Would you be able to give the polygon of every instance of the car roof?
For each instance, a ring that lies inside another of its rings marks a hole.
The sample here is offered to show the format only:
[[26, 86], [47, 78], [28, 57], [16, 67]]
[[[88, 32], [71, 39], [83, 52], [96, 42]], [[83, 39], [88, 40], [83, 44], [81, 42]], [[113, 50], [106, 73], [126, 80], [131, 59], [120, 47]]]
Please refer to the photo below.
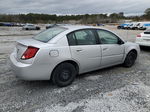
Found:
[[59, 40], [61, 40], [59, 39], [65, 35], [77, 30], [86, 29], [96, 29], [105, 30], [109, 31], [113, 33], [119, 37], [121, 37], [112, 31], [108, 29], [102, 27], [96, 26], [98, 27], [94, 26], [90, 26], [80, 25], [60, 25], [55, 27], [60, 27], [68, 29], [58, 35], [47, 43], [55, 43]]
[[28, 24], [24, 24], [27, 25], [34, 25], [32, 24], [26, 23]]
[[73, 30], [84, 29], [100, 29], [109, 30], [101, 27], [91, 26], [86, 25], [88, 26], [84, 25], [60, 25], [57, 27], [61, 26], [59, 27], [63, 27], [69, 30]]

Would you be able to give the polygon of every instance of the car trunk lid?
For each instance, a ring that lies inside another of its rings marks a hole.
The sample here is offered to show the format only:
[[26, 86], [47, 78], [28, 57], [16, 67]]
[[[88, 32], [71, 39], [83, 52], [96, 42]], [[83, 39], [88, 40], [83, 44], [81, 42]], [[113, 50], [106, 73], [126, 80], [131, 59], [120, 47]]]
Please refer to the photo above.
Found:
[[27, 60], [22, 60], [22, 58], [21, 60], [22, 56], [28, 48], [30, 46], [38, 48], [39, 48], [45, 43], [32, 39], [23, 39], [25, 40], [21, 40], [17, 41], [16, 48], [15, 49], [15, 53], [16, 55], [15, 56], [17, 60], [17, 61], [27, 63], [31, 63], [33, 59], [32, 58]]

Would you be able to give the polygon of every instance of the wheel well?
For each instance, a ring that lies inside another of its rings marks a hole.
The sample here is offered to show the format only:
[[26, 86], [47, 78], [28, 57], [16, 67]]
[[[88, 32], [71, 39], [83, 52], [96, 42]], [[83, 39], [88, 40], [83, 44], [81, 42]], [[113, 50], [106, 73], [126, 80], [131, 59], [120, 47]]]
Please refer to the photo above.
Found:
[[129, 52], [134, 52], [136, 55], [136, 59], [137, 57], [137, 53], [138, 55], [137, 50], [133, 49]]
[[66, 63], [70, 63], [75, 66], [75, 67], [77, 71], [78, 74], [79, 72], [79, 68], [78, 64], [74, 61], [70, 60], [68, 60], [61, 63], [63, 63], [68, 62]]
[[[74, 66], [77, 71], [77, 75], [79, 72], [79, 66], [75, 61], [69, 60], [67, 60], [62, 62], [58, 64], [57, 65], [57, 66], [56, 65], [52, 72], [53, 75], [53, 72], [56, 68], [58, 66], [63, 63], [70, 63]], [[50, 78], [51, 80], [52, 76], [52, 74]]]

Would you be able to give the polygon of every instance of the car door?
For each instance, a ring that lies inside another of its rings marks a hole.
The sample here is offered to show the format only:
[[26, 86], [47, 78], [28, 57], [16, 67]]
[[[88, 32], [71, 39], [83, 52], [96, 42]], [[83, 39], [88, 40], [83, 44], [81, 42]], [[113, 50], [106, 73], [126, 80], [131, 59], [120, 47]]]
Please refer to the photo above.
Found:
[[125, 47], [123, 43], [124, 43], [120, 38], [113, 33], [109, 31], [105, 30], [97, 30], [97, 33], [101, 43], [102, 55], [101, 66], [109, 66], [117, 64], [122, 62], [123, 60], [124, 55], [125, 51]]
[[98, 67], [99, 69], [101, 57], [101, 48], [97, 43], [98, 41], [95, 35], [94, 30], [87, 29], [83, 29], [81, 30], [75, 31], [67, 35], [69, 46], [70, 44], [70, 49], [72, 58], [77, 61], [80, 65], [79, 64], [80, 68], [80, 73], [86, 72], [97, 69]]
[[35, 26], [31, 25], [28, 25], [28, 29], [33, 30], [34, 28], [33, 27]]

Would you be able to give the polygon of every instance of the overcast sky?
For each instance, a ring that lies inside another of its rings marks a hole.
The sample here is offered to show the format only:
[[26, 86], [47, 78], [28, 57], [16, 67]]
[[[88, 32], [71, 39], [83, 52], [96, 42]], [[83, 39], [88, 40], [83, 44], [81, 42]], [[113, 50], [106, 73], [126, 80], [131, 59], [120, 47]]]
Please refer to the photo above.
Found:
[[116, 13], [120, 12], [124, 12], [127, 15], [139, 15], [143, 13], [146, 8], [150, 8], [150, 0], [0, 0], [0, 13], [16, 14], [21, 13], [37, 13], [56, 14], [85, 14], [89, 13], [90, 14], [95, 13], [93, 14], [100, 13], [111, 13], [116, 12]]

